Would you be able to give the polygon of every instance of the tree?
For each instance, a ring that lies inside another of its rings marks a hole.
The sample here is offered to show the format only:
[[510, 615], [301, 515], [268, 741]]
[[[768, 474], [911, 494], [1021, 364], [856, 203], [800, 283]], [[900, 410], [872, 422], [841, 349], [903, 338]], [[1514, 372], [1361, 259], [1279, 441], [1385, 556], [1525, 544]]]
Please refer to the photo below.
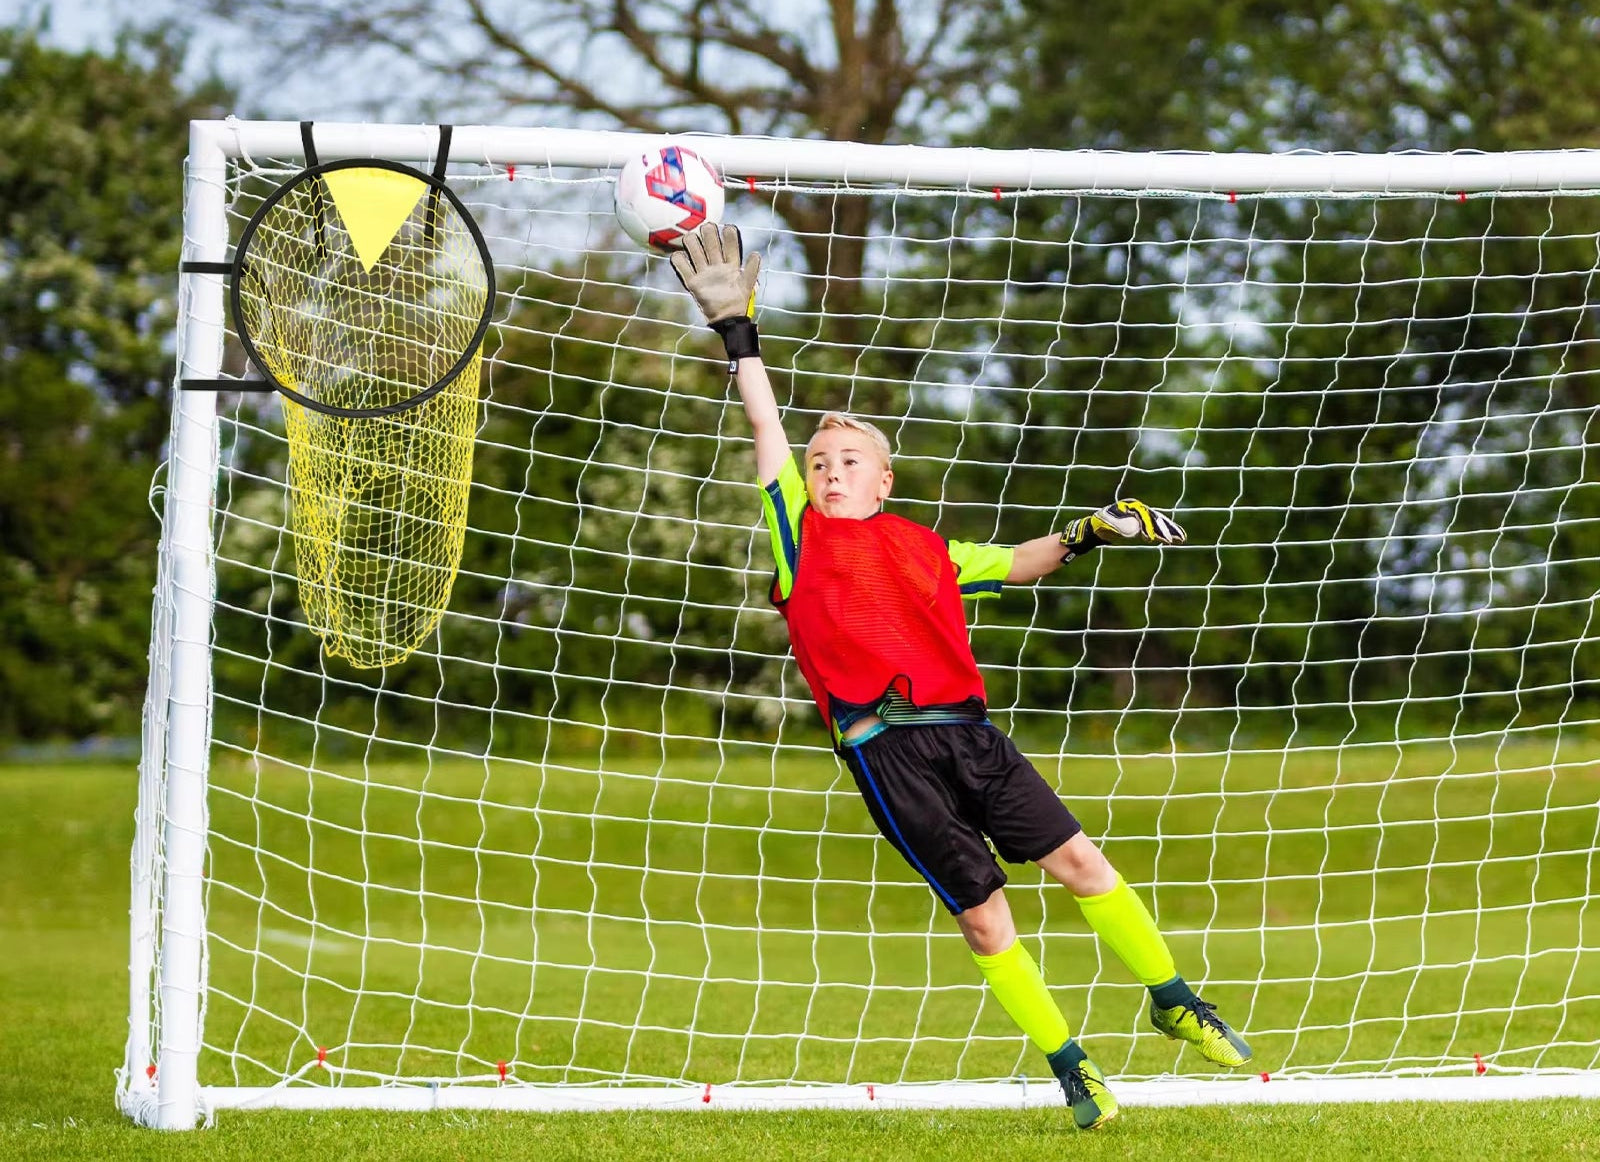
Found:
[[41, 44], [34, 28], [0, 29], [0, 106], [12, 111], [0, 124], [0, 631], [0, 739], [70, 737], [134, 728], [144, 683], [157, 526], [146, 496], [167, 427], [167, 400], [174, 373], [171, 346], [181, 228], [181, 166], [190, 118], [217, 116], [226, 95], [214, 82], [186, 92], [175, 83], [183, 59], [183, 42], [167, 30], [123, 38], [110, 55], [66, 53]]
[[[1494, 406], [1517, 406], [1511, 393], [1561, 372], [1575, 393], [1594, 390], [1573, 363], [1551, 364], [1551, 350], [1590, 360], [1587, 346], [1560, 343], [1561, 316], [1521, 309], [1514, 291], [1485, 279], [1436, 280], [1473, 259], [1414, 246], [1372, 250], [1367, 281], [1413, 289], [1429, 320], [1410, 324], [1407, 310], [1380, 312], [1352, 338], [1337, 327], [1350, 313], [1337, 288], [1287, 303], [1298, 287], [1339, 283], [1338, 258], [1312, 243], [1334, 235], [1429, 239], [1427, 216], [1398, 203], [1202, 205], [1034, 199], [895, 207], [897, 231], [924, 231], [931, 279], [872, 286], [884, 301], [860, 311], [874, 199], [786, 194], [774, 202], [809, 266], [807, 335], [768, 334], [776, 366], [793, 366], [799, 405], [835, 404], [846, 381], [857, 409], [910, 418], [902, 444], [922, 457], [900, 471], [901, 494], [992, 505], [999, 472], [1010, 504], [1100, 503], [1132, 473], [1196, 509], [1233, 514], [1248, 483], [1257, 508], [1325, 512], [1317, 524], [1280, 539], [1228, 517], [1196, 530], [1218, 553], [1176, 555], [1161, 579], [1205, 588], [1217, 603], [1210, 619], [1244, 630], [1142, 634], [1150, 556], [1104, 554], [1094, 608], [1070, 585], [1043, 590], [1035, 621], [1090, 627], [1078, 638], [1029, 635], [1029, 703], [1124, 706], [1117, 675], [1141, 667], [1141, 696], [1161, 705], [1192, 696], [1227, 705], [1346, 704], [1355, 686], [1454, 680], [1444, 667], [1416, 677], [1404, 661], [1343, 666], [1311, 625], [1370, 621], [1376, 573], [1427, 566], [1384, 557], [1384, 543], [1419, 543], [1437, 558], [1447, 545], [1426, 539], [1433, 514], [1403, 470], [1349, 471], [1350, 464], [1404, 460], [1389, 433], [1451, 415], [1449, 400], [1494, 384]], [[1588, 18], [1579, 4], [1398, 5], [1372, 0], [1328, 7], [1303, 0], [1155, 0], [1151, 5], [945, 2], [921, 24], [910, 4], [837, 1], [778, 16], [738, 0], [550, 0], [537, 4], [466, 0], [447, 5], [208, 0], [210, 10], [250, 29], [275, 63], [363, 73], [387, 110], [500, 121], [521, 117], [660, 131], [702, 129], [891, 141], [958, 139], [995, 147], [1268, 149], [1287, 145], [1350, 149], [1537, 144], [1518, 135], [1580, 133], [1593, 99], [1556, 77], [1586, 75]], [[670, 604], [685, 595], [670, 544], [639, 547], [621, 596], [582, 569], [615, 570], [616, 560], [509, 561], [511, 571], [563, 582], [570, 591], [496, 658], [538, 673], [559, 649], [563, 670], [620, 664], [625, 644], [561, 625], [615, 626], [637, 616], [651, 635], [694, 650], [726, 638]], [[1250, 283], [1255, 300], [1240, 305], [1196, 278], [1185, 294], [1203, 316], [1243, 308], [1293, 325], [1240, 341], [1175, 323], [1166, 246], [1202, 231], [1216, 237], [1214, 287]], [[613, 433], [603, 447], [586, 412], [579, 422], [542, 423], [540, 444], [571, 439], [572, 463], [661, 469], [705, 523], [694, 462], [654, 463], [655, 448]], [[561, 490], [590, 502], [575, 533], [597, 544], [630, 543], [628, 474], [580, 470]], [[1460, 619], [1436, 618], [1428, 596], [1391, 583], [1383, 598], [1410, 615], [1414, 641], [1387, 652], [1461, 652]], [[1582, 233], [1564, 226], [1541, 241], [1552, 301], [1581, 294]], [[1435, 449], [1475, 441], [1511, 490], [1527, 470], [1500, 434], [1432, 424]], [[481, 460], [479, 479], [504, 482], [510, 528], [546, 498], [511, 499], [520, 485], [514, 433]], [[1533, 201], [1453, 210], [1462, 229], [1526, 234]], [[1438, 396], [1395, 391], [1380, 355], [1409, 346], [1440, 383]], [[1100, 392], [1076, 378], [1111, 355], [1152, 377]], [[1488, 552], [1503, 575], [1532, 578], [1509, 539], [1485, 549], [1456, 540], [1449, 551]], [[498, 597], [505, 619], [532, 612], [528, 591], [473, 595], [464, 583], [456, 597], [476, 608]], [[1176, 455], [1135, 447], [1144, 428], [1193, 433]], [[1450, 502], [1486, 527], [1501, 520], [1489, 503], [1456, 495]], [[987, 422], [962, 428], [959, 456], [941, 443], [958, 409]], [[538, 377], [499, 376], [495, 393], [540, 393]], [[624, 392], [599, 419], [646, 423]], [[1210, 391], [1181, 377], [1208, 361], [1220, 369]], [[1288, 462], [1303, 466], [1291, 482], [1250, 472]], [[1361, 432], [1354, 456], [1325, 433]], [[1545, 616], [1540, 633], [1572, 637], [1572, 627]], [[1190, 688], [1185, 662], [1216, 667]], [[448, 94], [423, 106], [402, 97], [415, 90]], [[1263, 586], [1265, 578], [1310, 577], [1318, 584]], [[574, 510], [554, 505], [537, 520], [572, 520]], [[1025, 602], [984, 618], [1029, 618]], [[1248, 240], [1268, 235], [1287, 243], [1265, 253]], [[942, 395], [938, 387], [970, 382], [986, 390]], [[1004, 303], [984, 302], [982, 287], [1004, 287]], [[562, 333], [566, 324], [526, 322], [530, 331]], [[1568, 538], [1549, 550], [1564, 560], [1577, 553]], [[562, 350], [564, 371], [587, 356]], [[1338, 368], [1337, 391], [1316, 377]], [[1006, 526], [1000, 540], [1038, 532]], [[1251, 668], [1260, 656], [1292, 664]]]
[[979, 41], [991, 47], [989, 84], [1012, 98], [996, 104], [981, 136], [985, 143], [1053, 148], [1190, 149], [1292, 148], [1354, 151], [1557, 148], [1589, 143], [1600, 115], [1600, 91], [1588, 80], [1599, 52], [1595, 8], [1582, 0], [1547, 0], [1511, 5], [1492, 0], [1429, 0], [1421, 3], [1363, 0], [1331, 5], [1309, 0], [1228, 0], [1200, 5], [1187, 0], [1159, 0], [1139, 6], [1092, 0], [1068, 8], [1041, 0], [996, 6], [978, 26]]
[[[972, 81], [977, 47], [963, 47], [963, 34], [989, 5], [980, 0], [938, 0], [930, 5], [898, 0], [815, 0], [788, 6], [741, 0], [455, 0], [422, 5], [403, 0], [205, 0], [210, 12], [250, 31], [278, 73], [290, 67], [309, 74], [335, 63], [363, 77], [364, 91], [388, 113], [507, 122], [508, 118], [660, 133], [702, 131], [850, 140], [874, 144], [912, 141], [936, 145], [982, 104]], [[866, 199], [789, 193], [777, 200], [761, 194], [795, 232], [814, 281], [809, 283], [812, 306], [830, 313], [838, 342], [856, 342], [855, 310], [872, 208]], [[414, 92], [432, 94], [420, 108]]]
[[[725, 582], [750, 562], [752, 506], [745, 465], [734, 457], [706, 458], [685, 442], [640, 440], [635, 427], [657, 421], [693, 432], [724, 414], [721, 372], [676, 366], [671, 417], [647, 415], [651, 392], [592, 392], [594, 382], [659, 382], [664, 360], [607, 354], [619, 321], [634, 344], [662, 352], [635, 305], [584, 311], [574, 296], [605, 297], [608, 283], [555, 270], [525, 274], [506, 325], [491, 421], [478, 440], [472, 528], [450, 607], [472, 616], [445, 620], [445, 653], [467, 661], [448, 675], [414, 664], [380, 676], [384, 691], [428, 697], [433, 682], [479, 705], [516, 705], [558, 718], [592, 718], [601, 697], [606, 720], [686, 721], [716, 699], [639, 700], [591, 679], [620, 670], [648, 683], [716, 691], [744, 684], [753, 638], [768, 652], [779, 648], [781, 624], [728, 615], [722, 593], [706, 601], [697, 587]], [[470, 0], [421, 7], [398, 0], [353, 0], [348, 4], [207, 0], [210, 12], [251, 33], [278, 77], [295, 68], [303, 78], [332, 67], [361, 78], [385, 115], [502, 122], [519, 118], [653, 131], [719, 130], [891, 142], [933, 133], [970, 98], [960, 33], [983, 7], [977, 0], [943, 0], [933, 8], [892, 0], [812, 2], [796, 13], [737, 0], [544, 0], [540, 3]], [[812, 307], [828, 318], [806, 347], [809, 367], [850, 363], [872, 202], [790, 192], [768, 203], [791, 228], [813, 277], [805, 282]], [[315, 676], [324, 665], [344, 682], [371, 678], [316, 659], [316, 642], [303, 634], [277, 635], [271, 647], [285, 665], [263, 676], [237, 658], [263, 656], [257, 624], [223, 615], [217, 631], [222, 650], [218, 689], [283, 683], [282, 699], [322, 712]], [[223, 606], [293, 614], [294, 587], [271, 582], [290, 567], [266, 545], [252, 547], [272, 568], [222, 576]], [[282, 474], [281, 451], [263, 440], [245, 452], [268, 479]], [[636, 520], [630, 512], [694, 512], [698, 526]], [[552, 456], [550, 475], [529, 474], [528, 450], [535, 445]], [[427, 701], [395, 699], [393, 715], [417, 714]], [[573, 548], [552, 553], [535, 542], [543, 537]], [[498, 592], [482, 579], [509, 578]], [[619, 287], [638, 275], [619, 271]]]
[[[1215, 667], [1182, 693], [1226, 705], [1337, 706], [1356, 698], [1439, 699], [1445, 715], [1474, 712], [1461, 696], [1474, 690], [1544, 689], [1555, 707], [1566, 700], [1589, 612], [1569, 601], [1531, 612], [1544, 593], [1592, 593], [1596, 572], [1569, 532], [1520, 536], [1514, 528], [1571, 530], [1597, 509], [1591, 419], [1579, 409], [1548, 407], [1552, 393], [1593, 403], [1597, 341], [1592, 303], [1596, 248], [1584, 206], [1515, 198], [1439, 204], [1273, 200], [1222, 208], [1176, 201], [1082, 202], [1066, 212], [1032, 201], [1017, 211], [1016, 236], [1045, 237], [1071, 219], [1073, 267], [1058, 261], [1065, 248], [975, 247], [961, 257], [961, 275], [979, 284], [1004, 272], [1028, 289], [1007, 304], [1014, 335], [998, 337], [996, 350], [1020, 350], [1029, 319], [1114, 319], [1122, 368], [1152, 367], [1167, 386], [1170, 355], [1203, 362], [1218, 357], [1216, 332], [1181, 333], [1166, 302], [1152, 316], [1138, 286], [1172, 281], [1158, 242], [1191, 238], [1280, 239], [1271, 246], [1189, 248], [1184, 310], [1202, 319], [1232, 310], [1290, 325], [1230, 342], [1237, 359], [1175, 398], [1128, 396], [1093, 402], [1059, 374], [1034, 416], [1084, 433], [1074, 446], [1092, 466], [1128, 463], [1133, 434], [1151, 425], [1187, 433], [1183, 467], [1167, 486], [1193, 508], [1230, 514], [1221, 527], [1195, 529], [1218, 552], [1207, 564], [1214, 623], [1250, 627], [1246, 637], [1153, 632], [1140, 638], [1142, 681], [1162, 701], [1161, 670], [1175, 659]], [[993, 48], [989, 80], [1002, 99], [975, 140], [1001, 147], [1342, 150], [1555, 148], [1591, 143], [1600, 90], [1586, 81], [1600, 66], [1592, 5], [1576, 3], [1320, 4], [1291, 0], [1060, 4], [1028, 0], [996, 9], [978, 33]], [[1100, 601], [1083, 654], [1055, 661], [1111, 671], [1135, 662], [1108, 651], [1144, 616], [1134, 583]], [[1566, 492], [1535, 489], [1534, 441], [1581, 478]], [[1058, 343], [1058, 367], [1093, 363], [1096, 329], [1079, 326]], [[1242, 503], [1259, 513], [1299, 513], [1280, 545], [1234, 515]], [[1352, 302], [1350, 255], [1321, 241], [1361, 238], [1362, 301]], [[1464, 591], [1453, 595], [1427, 579], [1461, 565]], [[1450, 458], [1473, 463], [1474, 479], [1450, 475]], [[1291, 478], [1247, 472], [1298, 464]], [[1310, 624], [1345, 625], [1342, 641]], [[1402, 468], [1418, 452], [1434, 467]]]

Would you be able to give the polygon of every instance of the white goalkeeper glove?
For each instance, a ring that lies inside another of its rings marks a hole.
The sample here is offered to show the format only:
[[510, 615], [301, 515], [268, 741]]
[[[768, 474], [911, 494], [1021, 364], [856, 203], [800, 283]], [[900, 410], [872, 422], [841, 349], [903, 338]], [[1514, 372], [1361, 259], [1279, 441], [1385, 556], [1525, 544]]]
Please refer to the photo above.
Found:
[[1064, 552], [1061, 561], [1066, 563], [1093, 550], [1113, 536], [1128, 539], [1140, 537], [1152, 542], [1164, 544], [1184, 543], [1186, 532], [1170, 517], [1136, 499], [1127, 498], [1070, 522], [1059, 538]]
[[731, 370], [740, 358], [760, 356], [758, 332], [753, 318], [755, 295], [760, 267], [760, 255], [753, 253], [745, 260], [739, 229], [708, 222], [683, 237], [682, 247], [671, 255], [671, 266], [712, 327], [723, 338]]

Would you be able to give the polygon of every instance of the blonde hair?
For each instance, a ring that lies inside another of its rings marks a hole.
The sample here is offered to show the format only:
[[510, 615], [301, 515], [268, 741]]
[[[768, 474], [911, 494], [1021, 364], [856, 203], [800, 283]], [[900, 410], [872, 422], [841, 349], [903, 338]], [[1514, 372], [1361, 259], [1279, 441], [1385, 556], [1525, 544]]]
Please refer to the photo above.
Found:
[[834, 411], [823, 414], [818, 423], [812, 438], [824, 431], [840, 429], [846, 429], [863, 433], [880, 454], [886, 467], [890, 466], [892, 455], [889, 440], [883, 431], [871, 422], [845, 413]]

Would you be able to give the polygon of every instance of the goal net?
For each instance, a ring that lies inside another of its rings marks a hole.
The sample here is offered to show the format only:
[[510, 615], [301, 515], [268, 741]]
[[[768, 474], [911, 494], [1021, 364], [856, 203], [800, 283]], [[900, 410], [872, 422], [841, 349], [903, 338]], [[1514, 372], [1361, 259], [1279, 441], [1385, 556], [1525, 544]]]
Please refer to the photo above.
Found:
[[[1600, 688], [1600, 457], [1600, 155], [1197, 156], [914, 149], [706, 137], [693, 147], [725, 172], [729, 219], [765, 257], [757, 316], [792, 440], [832, 408], [873, 416], [896, 445], [894, 510], [962, 540], [1016, 543], [1128, 494], [1174, 513], [1190, 534], [1185, 546], [1101, 551], [974, 610], [972, 636], [992, 710], [1149, 903], [1185, 974], [1251, 1040], [1255, 1072], [1228, 1080], [1148, 1027], [1146, 995], [1034, 867], [1008, 868], [1019, 929], [1078, 1035], [1128, 1102], [1600, 1090]], [[712, 336], [662, 260], [629, 244], [611, 213], [611, 175], [642, 139], [626, 134], [456, 128], [447, 180], [485, 232], [500, 292], [487, 340], [460, 572], [439, 625], [404, 664], [364, 671], [326, 654], [299, 604], [283, 406], [272, 395], [175, 391], [133, 875], [129, 1040], [118, 1100], [138, 1120], [175, 1127], [233, 1105], [485, 1106], [1058, 1103], [1044, 1064], [988, 994], [939, 901], [880, 838], [829, 745], [766, 596], [773, 564], [760, 514], [749, 431]], [[197, 123], [189, 161], [181, 377], [243, 375], [218, 264], [261, 199], [305, 164], [295, 125]], [[427, 164], [437, 138], [431, 129], [317, 126], [319, 153]]]

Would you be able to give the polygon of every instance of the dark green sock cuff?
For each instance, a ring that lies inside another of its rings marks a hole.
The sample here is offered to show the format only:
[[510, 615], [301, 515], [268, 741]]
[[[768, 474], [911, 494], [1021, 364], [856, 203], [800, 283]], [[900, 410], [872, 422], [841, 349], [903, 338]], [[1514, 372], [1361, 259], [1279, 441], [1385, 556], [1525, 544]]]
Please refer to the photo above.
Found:
[[1155, 1006], [1165, 1009], [1190, 1002], [1195, 995], [1191, 987], [1180, 976], [1176, 976], [1162, 984], [1150, 986], [1150, 992]]
[[1069, 1039], [1058, 1051], [1047, 1055], [1047, 1060], [1053, 1071], [1058, 1077], [1077, 1066], [1083, 1061], [1087, 1059], [1087, 1055], [1075, 1039]]

